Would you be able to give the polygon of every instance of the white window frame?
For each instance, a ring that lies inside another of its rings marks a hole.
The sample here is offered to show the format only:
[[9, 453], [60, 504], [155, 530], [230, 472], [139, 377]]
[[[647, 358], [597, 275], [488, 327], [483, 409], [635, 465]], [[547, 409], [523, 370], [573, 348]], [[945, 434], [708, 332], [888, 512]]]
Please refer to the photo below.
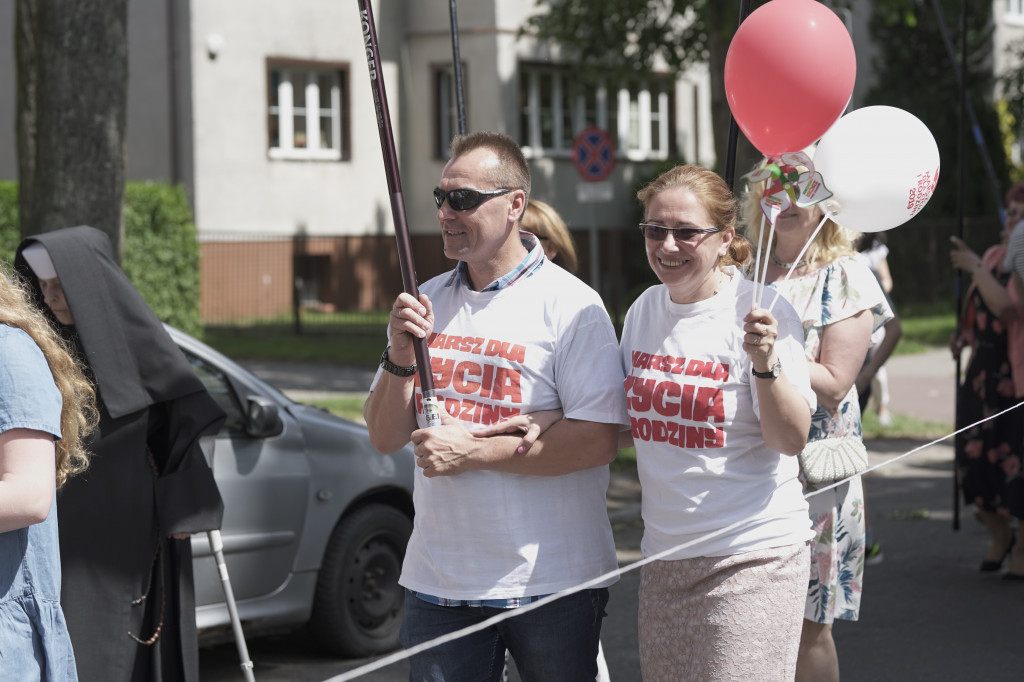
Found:
[[1024, 21], [1024, 0], [1007, 0], [1006, 5], [1006, 14], [1010, 17]]
[[[267, 84], [271, 87], [273, 73], [279, 73], [276, 107], [268, 91], [268, 157], [272, 159], [313, 160], [338, 161], [349, 157], [348, 151], [345, 147], [347, 139], [343, 134], [346, 114], [343, 110], [343, 89], [347, 87], [347, 65], [321, 64], [270, 59], [267, 63]], [[306, 83], [305, 99], [306, 147], [295, 147], [294, 119], [295, 105], [293, 78], [295, 74], [304, 74]], [[320, 123], [322, 117], [330, 117], [332, 146], [323, 150], [320, 146]], [[319, 80], [322, 75], [329, 75], [332, 79], [330, 90], [325, 99], [320, 87]], [[278, 124], [278, 146], [274, 146], [270, 134], [270, 119], [275, 116]]]
[[[563, 88], [571, 87], [573, 72], [566, 68], [562, 68], [525, 64], [520, 67], [522, 103], [520, 141], [524, 154], [529, 157], [571, 158], [571, 142], [576, 133], [588, 126], [595, 124], [607, 130], [610, 118], [609, 104], [614, 103], [617, 123], [615, 131], [611, 131], [616, 138], [617, 157], [636, 161], [663, 160], [669, 158], [670, 95], [671, 88], [655, 91], [645, 82], [628, 83], [620, 87], [612, 87], [602, 81], [595, 86], [595, 121], [588, 120], [585, 93], [579, 93], [571, 104], [574, 130], [568, 136], [564, 129], [565, 115], [563, 101]], [[550, 76], [550, 112], [541, 110], [541, 76]], [[554, 143], [546, 145], [543, 139], [544, 117], [548, 117]], [[659, 143], [657, 149], [652, 146], [651, 125], [658, 125]], [[637, 136], [631, 136], [630, 128], [631, 119], [637, 121]], [[636, 85], [637, 95], [635, 102], [630, 93], [630, 85]]]
[[[434, 146], [435, 158], [447, 160], [450, 156], [450, 141], [459, 132], [458, 119], [458, 105], [456, 95], [456, 85], [454, 69], [451, 63], [440, 65], [433, 65], [432, 70], [432, 77], [434, 105], [434, 133], [435, 137]], [[467, 83], [467, 66], [464, 62], [461, 67], [463, 91], [463, 103], [466, 108], [467, 130], [470, 130], [468, 120], [468, 99], [466, 95]]]

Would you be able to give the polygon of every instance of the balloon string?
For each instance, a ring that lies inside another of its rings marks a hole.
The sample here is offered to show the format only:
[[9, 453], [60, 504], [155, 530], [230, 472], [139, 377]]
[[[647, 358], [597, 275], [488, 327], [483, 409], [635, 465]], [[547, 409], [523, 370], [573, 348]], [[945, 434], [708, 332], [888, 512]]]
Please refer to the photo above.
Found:
[[[758, 275], [760, 274], [760, 265], [761, 251], [758, 247], [755, 254], [754, 275], [754, 286], [752, 294], [752, 299], [751, 310], [756, 309], [760, 300], [760, 283]], [[758, 246], [761, 244], [763, 236], [765, 217], [762, 212], [757, 242]]]
[[[831, 212], [826, 210], [822, 219], [818, 224], [804, 245], [781, 282], [787, 281], [810, 246], [826, 221], [834, 215]], [[767, 312], [771, 313], [775, 303], [781, 296], [776, 296], [771, 303]]]
[[771, 221], [768, 239], [764, 251], [764, 259], [762, 271], [760, 274], [760, 282], [759, 293], [756, 307], [761, 308], [764, 292], [766, 285], [767, 272], [769, 261], [769, 256], [774, 235], [775, 223]]

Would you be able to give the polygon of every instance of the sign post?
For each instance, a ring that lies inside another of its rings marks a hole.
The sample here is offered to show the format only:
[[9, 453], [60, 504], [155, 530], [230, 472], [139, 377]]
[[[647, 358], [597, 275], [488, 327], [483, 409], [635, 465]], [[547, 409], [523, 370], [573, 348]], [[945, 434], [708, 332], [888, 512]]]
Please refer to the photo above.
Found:
[[592, 125], [580, 132], [574, 139], [572, 146], [572, 155], [574, 167], [582, 179], [577, 186], [577, 198], [580, 203], [590, 204], [590, 279], [592, 288], [599, 291], [599, 262], [598, 233], [594, 208], [594, 203], [602, 203], [612, 201], [614, 195], [612, 183], [607, 180], [615, 165], [615, 144], [608, 131]]

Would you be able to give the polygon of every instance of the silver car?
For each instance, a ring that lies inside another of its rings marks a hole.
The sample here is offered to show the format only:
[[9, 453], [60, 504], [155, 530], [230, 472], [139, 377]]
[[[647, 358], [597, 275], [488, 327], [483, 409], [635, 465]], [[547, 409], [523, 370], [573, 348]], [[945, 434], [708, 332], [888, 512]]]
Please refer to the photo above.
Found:
[[[385, 457], [372, 448], [365, 427], [292, 400], [218, 352], [182, 332], [168, 327], [171, 335], [228, 418], [218, 434], [203, 444], [225, 504], [222, 532], [227, 569], [246, 636], [284, 630], [309, 623], [311, 633], [328, 651], [342, 657], [363, 657], [397, 648], [404, 594], [397, 581], [412, 525], [414, 456], [409, 448]], [[218, 572], [205, 533], [192, 538], [197, 621], [201, 644], [231, 639], [230, 620]]]

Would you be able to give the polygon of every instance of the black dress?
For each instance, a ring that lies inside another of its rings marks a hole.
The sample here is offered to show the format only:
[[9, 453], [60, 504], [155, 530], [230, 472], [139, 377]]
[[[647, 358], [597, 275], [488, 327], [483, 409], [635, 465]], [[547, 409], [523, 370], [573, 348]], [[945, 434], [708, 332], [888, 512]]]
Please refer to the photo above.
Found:
[[198, 660], [190, 540], [170, 538], [172, 534], [199, 532], [219, 528], [224, 505], [198, 442], [201, 435], [216, 432], [225, 417], [194, 373], [191, 366], [117, 264], [107, 235], [90, 227], [75, 227], [37, 235], [22, 241], [14, 265], [34, 289], [39, 306], [48, 313], [37, 282], [20, 251], [33, 242], [43, 243], [51, 257], [75, 325], [57, 326], [78, 357], [96, 388], [101, 421], [87, 445], [93, 454], [89, 470], [69, 480], [57, 496], [62, 577], [61, 600], [72, 641], [79, 677], [83, 682], [198, 681]]
[[[1009, 514], [1024, 519], [1024, 480], [1021, 469], [1022, 444], [1024, 440], [1024, 418], [1016, 409], [999, 418], [982, 423], [957, 436], [956, 451], [958, 475], [965, 502], [990, 512]], [[969, 289], [963, 324], [973, 331], [974, 339], [969, 366], [958, 394], [958, 429], [996, 414], [1016, 404], [1013, 378], [1007, 350], [1008, 336], [1006, 328], [1000, 319], [989, 310], [976, 287]], [[1003, 287], [1009, 280], [1009, 274], [994, 270], [993, 274]]]

